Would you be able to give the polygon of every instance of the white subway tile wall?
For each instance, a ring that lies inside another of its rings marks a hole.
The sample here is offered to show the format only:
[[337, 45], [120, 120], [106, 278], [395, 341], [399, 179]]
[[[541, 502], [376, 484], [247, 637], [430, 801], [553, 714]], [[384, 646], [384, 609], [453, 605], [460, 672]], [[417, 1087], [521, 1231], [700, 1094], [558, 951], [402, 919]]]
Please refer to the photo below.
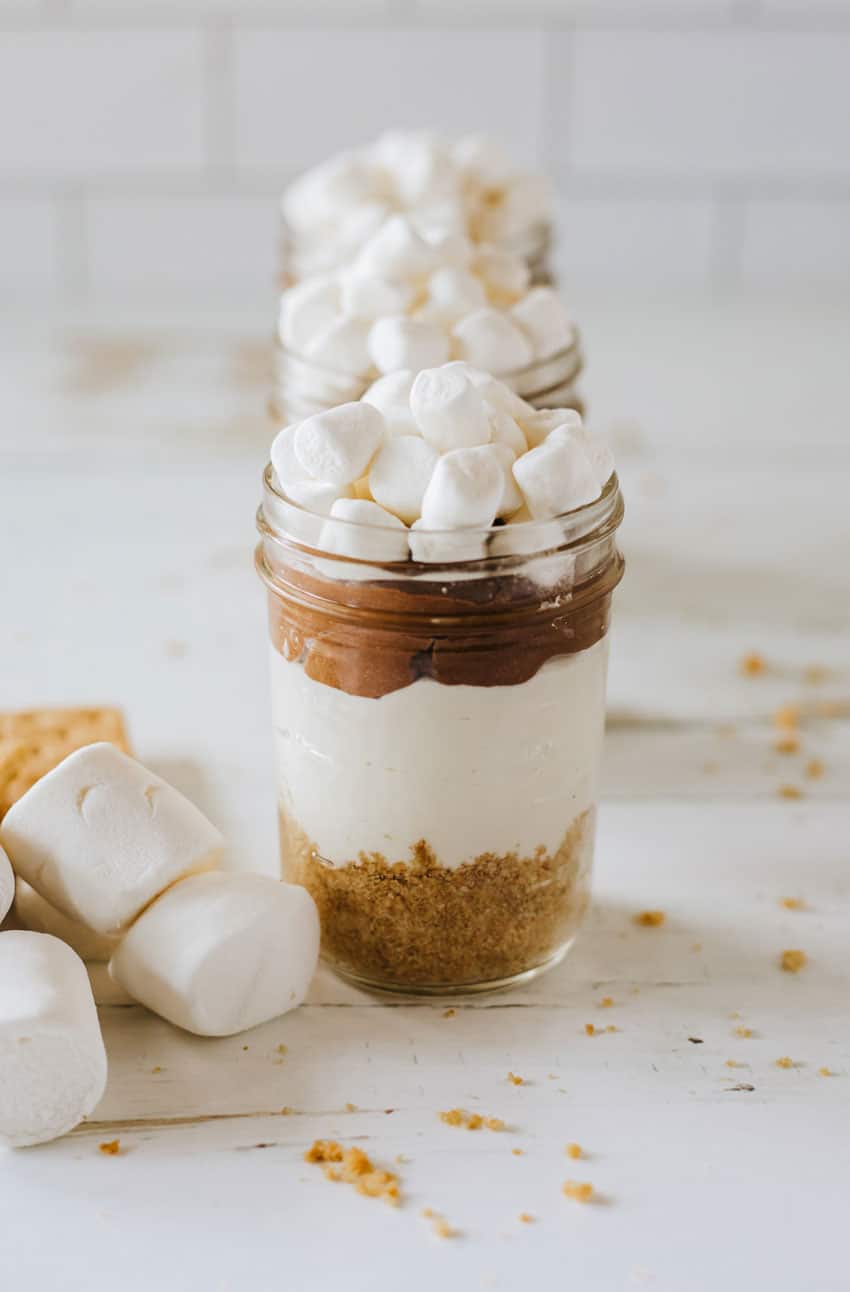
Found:
[[472, 0], [460, 8], [451, 0], [318, 0], [308, 7], [291, 0], [0, 0], [0, 285], [6, 305], [180, 302], [202, 307], [239, 302], [266, 319], [275, 281], [278, 190], [286, 179], [341, 146], [364, 141], [391, 125], [489, 129], [504, 138], [517, 157], [549, 169], [556, 182], [564, 282], [608, 288], [670, 287], [705, 292], [743, 287], [847, 292], [850, 267], [850, 0]]

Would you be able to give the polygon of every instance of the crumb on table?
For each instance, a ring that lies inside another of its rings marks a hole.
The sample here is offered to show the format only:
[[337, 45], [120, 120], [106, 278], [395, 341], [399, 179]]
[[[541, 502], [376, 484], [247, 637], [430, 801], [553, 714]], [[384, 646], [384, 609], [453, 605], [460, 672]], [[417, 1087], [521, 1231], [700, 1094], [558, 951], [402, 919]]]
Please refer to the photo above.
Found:
[[797, 897], [784, 897], [780, 899], [780, 903], [783, 908], [793, 911], [800, 911], [805, 909], [805, 903], [804, 899]]
[[521, 1212], [518, 1217], [519, 1221], [526, 1224], [533, 1223], [534, 1217], [530, 1213], [526, 1212]]
[[775, 1061], [776, 1066], [783, 1069], [790, 1069], [795, 1066], [794, 1061], [788, 1056], [782, 1056]]
[[525, 1081], [523, 1077], [516, 1074], [511, 1071], [509, 1071], [507, 1075], [507, 1081], [515, 1086], [519, 1086], [525, 1084]]
[[789, 732], [778, 737], [773, 748], [780, 754], [794, 754], [798, 752], [800, 745], [799, 738], [795, 733]]
[[797, 786], [790, 784], [781, 784], [778, 789], [778, 796], [787, 800], [800, 800], [803, 796], [803, 791]]
[[818, 1075], [825, 1077], [830, 1077], [835, 1075], [828, 1067], [823, 1066], [818, 1069]]
[[440, 1120], [449, 1126], [463, 1127], [469, 1130], [479, 1130], [482, 1126], [492, 1131], [502, 1131], [506, 1125], [502, 1119], [468, 1112], [461, 1107], [439, 1112]]
[[822, 778], [825, 772], [825, 766], [822, 760], [815, 758], [811, 758], [807, 763], [805, 769], [805, 775], [811, 779], [818, 779]]
[[583, 1157], [583, 1151], [580, 1145], [574, 1142], [571, 1142], [567, 1144], [565, 1151], [568, 1157], [572, 1159], [579, 1159]]
[[754, 1037], [754, 1032], [752, 1028], [741, 1025], [734, 1029], [736, 1036], [748, 1039]]
[[798, 706], [790, 704], [780, 707], [775, 713], [773, 719], [774, 723], [780, 730], [789, 731], [795, 731], [799, 725], [800, 717], [800, 710]]
[[446, 1019], [454, 1018], [457, 1012], [455, 1008], [447, 1008], [443, 1013], [442, 1017]]
[[596, 1035], [596, 1029], [594, 1023], [586, 1023], [584, 1026], [584, 1031], [587, 1036], [591, 1037]]
[[615, 1003], [613, 998], [609, 996], [605, 996], [600, 1000], [599, 1004], [599, 1008], [609, 1008], [613, 1007]]
[[742, 675], [748, 677], [753, 677], [763, 675], [767, 668], [766, 662], [763, 656], [757, 652], [750, 652], [742, 657], [739, 662], [739, 670]]
[[104, 1155], [111, 1156], [119, 1155], [121, 1151], [120, 1140], [116, 1139], [99, 1143], [99, 1152]]
[[805, 951], [798, 949], [789, 949], [783, 951], [781, 955], [780, 962], [781, 969], [786, 972], [793, 973], [799, 972], [807, 963], [807, 957]]
[[350, 1183], [357, 1191], [365, 1196], [380, 1198], [394, 1206], [400, 1203], [399, 1178], [392, 1172], [376, 1168], [366, 1153], [358, 1147], [345, 1148], [337, 1142], [330, 1140], [317, 1140], [303, 1156], [306, 1162], [322, 1164], [326, 1177], [332, 1181]]
[[565, 1196], [580, 1203], [587, 1203], [592, 1200], [594, 1192], [592, 1184], [588, 1182], [583, 1182], [567, 1180], [562, 1187], [562, 1191]]
[[662, 926], [665, 922], [666, 918], [665, 912], [658, 910], [653, 910], [649, 909], [637, 913], [634, 917], [634, 923], [641, 927], [653, 928]]
[[515, 1156], [519, 1156], [524, 1155], [524, 1150], [516, 1147], [511, 1149], [511, 1153]]

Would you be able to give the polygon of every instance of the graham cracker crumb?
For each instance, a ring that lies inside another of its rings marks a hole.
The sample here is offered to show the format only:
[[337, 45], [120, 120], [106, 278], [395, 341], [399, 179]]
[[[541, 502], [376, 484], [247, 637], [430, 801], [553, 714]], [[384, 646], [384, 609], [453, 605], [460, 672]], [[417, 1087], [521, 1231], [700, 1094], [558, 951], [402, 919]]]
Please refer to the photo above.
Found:
[[100, 1154], [111, 1156], [119, 1155], [121, 1151], [120, 1142], [119, 1138], [111, 1141], [102, 1142], [98, 1145]]
[[567, 1144], [565, 1152], [567, 1156], [573, 1159], [579, 1159], [583, 1157], [583, 1151], [581, 1147], [578, 1143], [572, 1142]]
[[806, 763], [805, 770], [805, 775], [811, 779], [818, 779], [822, 778], [825, 772], [825, 764], [819, 758], [813, 758]]
[[603, 997], [599, 1003], [599, 1008], [609, 1008], [613, 1007], [615, 1003], [613, 997], [607, 996]]
[[352, 1113], [357, 1111], [357, 1107], [354, 1103], [348, 1102], [345, 1105], [345, 1112]]
[[323, 1164], [323, 1172], [328, 1179], [335, 1182], [344, 1182], [352, 1184], [358, 1192], [366, 1196], [380, 1198], [392, 1205], [398, 1205], [400, 1198], [398, 1177], [394, 1173], [375, 1167], [366, 1153], [356, 1147], [345, 1149], [336, 1141], [317, 1140], [303, 1156], [306, 1162]]
[[160, 1074], [163, 1070], [160, 1065], [155, 1065], [151, 1070], [151, 1074]]
[[517, 1156], [524, 1155], [524, 1150], [520, 1148], [513, 1148], [511, 1151], [512, 1155]]
[[525, 1084], [524, 1078], [510, 1071], [507, 1075], [508, 1082], [516, 1086], [519, 1086]]
[[776, 752], [783, 754], [794, 754], [798, 752], [800, 747], [799, 737], [795, 734], [790, 733], [782, 736], [777, 739], [774, 745]]
[[725, 1061], [725, 1065], [729, 1068], [738, 1068], [746, 1065], [741, 1064], [734, 1060], [730, 1059]]
[[752, 1028], [745, 1026], [739, 1026], [735, 1028], [735, 1035], [742, 1038], [753, 1038], [754, 1032]]
[[594, 1192], [592, 1183], [586, 1182], [582, 1182], [567, 1180], [562, 1187], [562, 1191], [565, 1196], [580, 1203], [589, 1203], [593, 1198]]
[[783, 971], [791, 973], [798, 973], [807, 963], [807, 957], [805, 952], [799, 949], [790, 949], [782, 952], [780, 960], [780, 966]]
[[794, 1061], [788, 1056], [779, 1057], [775, 1062], [776, 1066], [783, 1069], [792, 1069], [795, 1065]]
[[281, 1043], [276, 1046], [276, 1053], [280, 1055], [284, 1055], [288, 1052], [288, 1048], [285, 1044]]
[[781, 798], [788, 800], [800, 800], [803, 796], [803, 791], [797, 786], [790, 784], [784, 784], [779, 786], [778, 793]]
[[285, 1106], [280, 1109], [280, 1114], [278, 1115], [287, 1116], [292, 1115], [293, 1111], [292, 1107], [288, 1106]]
[[442, 1239], [447, 1239], [460, 1236], [460, 1231], [451, 1226], [447, 1220], [442, 1216], [438, 1216], [433, 1219], [432, 1229], [436, 1236]]
[[440, 1112], [439, 1117], [445, 1124], [456, 1127], [462, 1127], [472, 1131], [484, 1127], [492, 1131], [500, 1131], [504, 1129], [505, 1124], [501, 1119], [493, 1117], [485, 1117], [477, 1113], [470, 1113], [460, 1108], [456, 1108]]
[[766, 662], [763, 656], [755, 651], [742, 657], [739, 663], [739, 670], [742, 675], [748, 677], [754, 677], [759, 676], [765, 673], [767, 668]]
[[521, 1212], [518, 1217], [519, 1221], [526, 1224], [533, 1223], [534, 1219], [533, 1215], [529, 1213], [525, 1212]]
[[785, 897], [780, 899], [781, 906], [788, 910], [795, 911], [806, 910], [806, 905], [804, 899], [795, 897]]
[[660, 910], [645, 910], [634, 915], [634, 923], [641, 927], [653, 928], [662, 926], [665, 922], [666, 918], [665, 912]]
[[619, 1031], [619, 1029], [616, 1025], [610, 1024], [605, 1026], [605, 1033], [615, 1033]]
[[584, 1026], [584, 1031], [587, 1036], [592, 1037], [596, 1034], [596, 1029], [593, 1023], [586, 1023]]
[[443, 1018], [448, 1019], [455, 1018], [457, 1010], [453, 1008], [447, 1008], [443, 1013]]
[[306, 887], [316, 902], [321, 920], [323, 951], [329, 960], [370, 981], [404, 986], [482, 983], [511, 976], [545, 962], [579, 927], [589, 903], [588, 864], [593, 842], [595, 814], [591, 808], [574, 819], [552, 855], [540, 848], [531, 856], [483, 854], [457, 868], [444, 867], [424, 839], [417, 842], [406, 860], [363, 854], [344, 865], [326, 866], [315, 847], [296, 823], [281, 813], [281, 848], [283, 877]]
[[818, 1075], [825, 1077], [829, 1077], [835, 1075], [828, 1067], [824, 1066], [818, 1069]]
[[798, 706], [789, 704], [781, 707], [775, 712], [773, 720], [775, 725], [781, 730], [791, 732], [795, 731], [799, 725], [800, 717], [800, 710]]

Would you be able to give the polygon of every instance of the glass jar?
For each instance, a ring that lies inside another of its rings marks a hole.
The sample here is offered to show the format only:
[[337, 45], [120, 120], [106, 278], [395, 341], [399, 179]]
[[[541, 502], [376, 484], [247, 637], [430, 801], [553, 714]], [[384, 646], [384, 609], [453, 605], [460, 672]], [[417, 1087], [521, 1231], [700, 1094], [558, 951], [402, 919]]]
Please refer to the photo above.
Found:
[[343, 976], [367, 988], [433, 995], [496, 989], [532, 977], [561, 960], [574, 940], [589, 903], [598, 773], [602, 745], [611, 596], [624, 570], [615, 535], [624, 511], [616, 474], [596, 502], [556, 520], [429, 536], [452, 545], [453, 559], [437, 562], [362, 560], [328, 554], [325, 525], [353, 526], [303, 512], [276, 490], [269, 466], [258, 516], [257, 569], [267, 588], [283, 878], [306, 886], [320, 909], [324, 958]]
[[[278, 425], [290, 424], [339, 404], [358, 400], [379, 376], [376, 368], [365, 374], [343, 373], [301, 356], [285, 346], [278, 337], [275, 348], [274, 387], [270, 403], [270, 415]], [[584, 360], [578, 329], [574, 327], [571, 343], [549, 357], [512, 372], [492, 374], [536, 408], [571, 408], [583, 414], [585, 407], [576, 384], [583, 368]]]

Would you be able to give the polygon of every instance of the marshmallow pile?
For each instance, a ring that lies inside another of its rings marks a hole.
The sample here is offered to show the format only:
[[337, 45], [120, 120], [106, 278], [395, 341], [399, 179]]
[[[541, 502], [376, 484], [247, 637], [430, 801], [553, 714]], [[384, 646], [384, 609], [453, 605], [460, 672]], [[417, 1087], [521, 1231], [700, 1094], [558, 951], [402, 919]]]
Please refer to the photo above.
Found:
[[396, 214], [382, 224], [344, 268], [306, 279], [282, 294], [278, 332], [283, 346], [294, 354], [335, 372], [355, 376], [434, 367], [456, 358], [495, 374], [516, 373], [576, 345], [577, 334], [559, 296], [550, 286], [529, 287], [529, 270], [523, 258], [487, 245], [477, 245], [457, 233], [421, 234], [410, 217]]
[[18, 881], [16, 908], [20, 921], [43, 931], [0, 932], [0, 1141], [13, 1145], [38, 1143], [64, 1133], [91, 1112], [105, 1088], [106, 1061], [91, 988], [82, 956], [109, 958], [109, 975], [129, 996], [178, 1026], [201, 1036], [229, 1036], [289, 1011], [303, 1001], [316, 966], [319, 944], [318, 913], [307, 890], [262, 876], [219, 871], [225, 840], [201, 812], [175, 789], [113, 746], [102, 742], [77, 750], [39, 781], [5, 814], [0, 826], [0, 911], [10, 895], [9, 859]]
[[586, 432], [579, 414], [570, 409], [536, 410], [498, 380], [460, 360], [418, 372], [401, 370], [377, 379], [359, 402], [343, 404], [281, 429], [271, 446], [271, 460], [278, 489], [303, 511], [325, 518], [317, 535], [297, 533], [323, 552], [373, 562], [474, 560], [488, 554], [506, 555], [558, 547], [564, 538], [557, 524], [544, 534], [524, 522], [552, 521], [599, 498], [615, 467], [604, 441]]
[[282, 196], [282, 212], [294, 243], [291, 249], [296, 277], [320, 272], [347, 261], [392, 213], [409, 213], [421, 233], [454, 231], [478, 242], [505, 244], [527, 237], [551, 218], [551, 188], [543, 176], [517, 170], [503, 149], [492, 138], [476, 133], [450, 140], [428, 131], [396, 131], [387, 132], [367, 147], [338, 154], [297, 179]]

